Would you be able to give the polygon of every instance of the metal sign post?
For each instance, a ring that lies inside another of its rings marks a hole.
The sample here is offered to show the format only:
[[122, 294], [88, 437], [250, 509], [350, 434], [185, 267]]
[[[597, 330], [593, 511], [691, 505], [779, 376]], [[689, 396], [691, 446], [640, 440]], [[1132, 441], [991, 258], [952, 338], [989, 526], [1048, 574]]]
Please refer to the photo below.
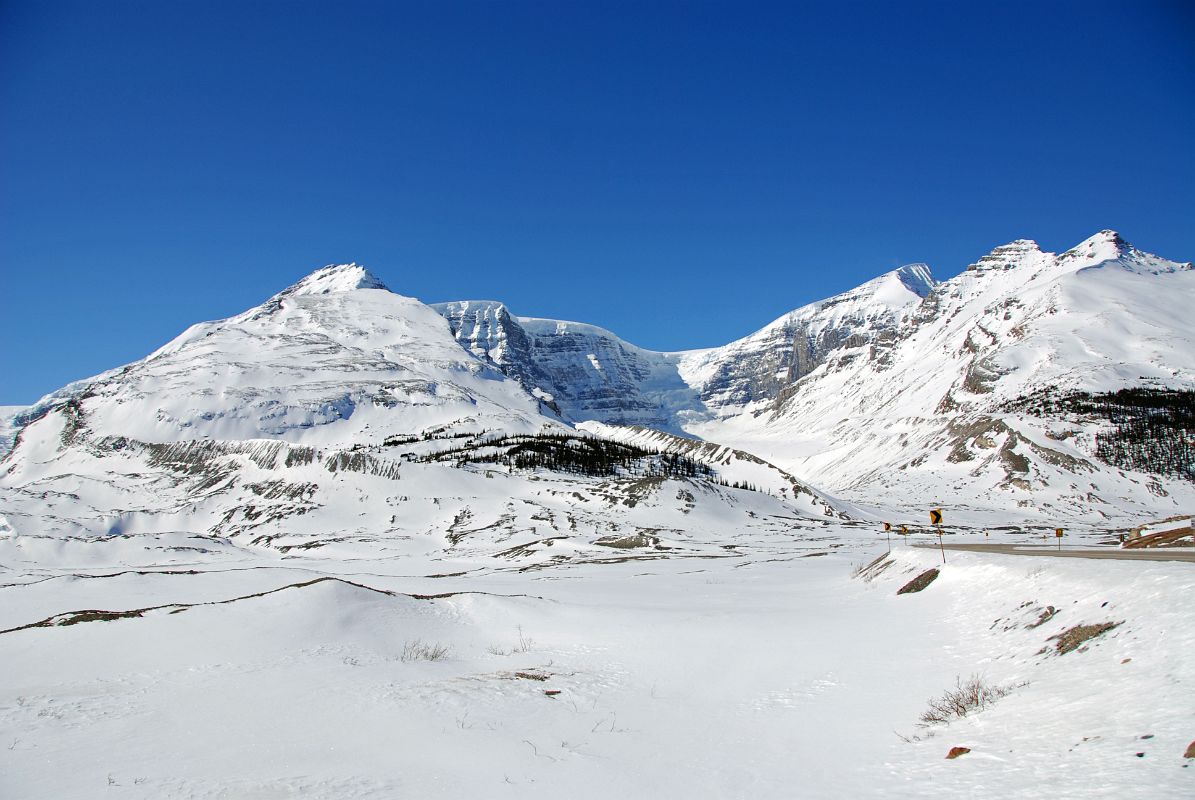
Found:
[[884, 522], [883, 524], [887, 537], [888, 548], [889, 554], [891, 551], [891, 543], [890, 534], [892, 526], [890, 522]]
[[1059, 552], [1061, 547], [1062, 538], [1064, 534], [1064, 529], [1060, 528], [1055, 528], [1055, 535], [1057, 542]]
[[941, 526], [942, 520], [942, 511], [939, 509], [934, 509], [930, 511], [930, 517], [931, 523], [935, 525], [939, 541], [943, 564], [945, 564], [946, 560], [942, 535], [942, 530]]

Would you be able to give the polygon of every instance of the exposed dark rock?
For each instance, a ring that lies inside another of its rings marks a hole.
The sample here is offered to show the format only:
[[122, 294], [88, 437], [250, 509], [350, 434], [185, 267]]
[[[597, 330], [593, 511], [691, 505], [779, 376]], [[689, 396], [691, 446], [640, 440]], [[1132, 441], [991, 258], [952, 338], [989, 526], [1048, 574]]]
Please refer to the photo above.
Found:
[[900, 588], [897, 593], [897, 595], [920, 592], [926, 588], [939, 576], [940, 572], [938, 568], [932, 568], [923, 572]]
[[1049, 638], [1047, 641], [1056, 641], [1056, 649], [1059, 654], [1064, 654], [1074, 651], [1087, 642], [1123, 624], [1111, 621], [1097, 624], [1084, 624], [1075, 626]]
[[653, 547], [659, 544], [659, 539], [657, 537], [640, 534], [632, 534], [624, 536], [608, 536], [597, 539], [594, 544], [602, 546], [620, 549], [629, 549], [649, 547]]

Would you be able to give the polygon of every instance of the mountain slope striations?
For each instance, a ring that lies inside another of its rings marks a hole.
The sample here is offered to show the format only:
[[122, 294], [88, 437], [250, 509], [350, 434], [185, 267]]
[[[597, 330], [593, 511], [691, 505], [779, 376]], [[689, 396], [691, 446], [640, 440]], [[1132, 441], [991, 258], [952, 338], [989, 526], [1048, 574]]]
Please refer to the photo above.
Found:
[[464, 348], [495, 366], [570, 421], [594, 420], [615, 425], [640, 425], [678, 432], [678, 420], [686, 414], [704, 410], [696, 391], [684, 381], [678, 371], [678, 356], [641, 349], [598, 327], [581, 323], [513, 316], [503, 304], [492, 301], [461, 301], [433, 306], [448, 320], [453, 334]]
[[1108, 421], [1064, 415], [1035, 416], [1025, 410], [1025, 400], [1045, 391], [1105, 393], [1141, 385], [1188, 392], [1195, 387], [1195, 349], [1188, 317], [1195, 280], [1191, 267], [1141, 252], [1106, 230], [1061, 255], [1042, 252], [1033, 241], [1017, 241], [999, 248], [935, 290], [904, 314], [885, 358], [855, 358], [841, 349], [805, 378], [778, 394], [761, 417], [739, 416], [690, 428], [693, 433], [755, 452], [802, 477], [857, 501], [898, 502], [912, 490], [917, 504], [946, 503], [1017, 509], [1029, 515], [1098, 517], [1171, 511], [1190, 499], [1190, 487], [1147, 475], [1127, 475], [1095, 458], [1097, 439]]

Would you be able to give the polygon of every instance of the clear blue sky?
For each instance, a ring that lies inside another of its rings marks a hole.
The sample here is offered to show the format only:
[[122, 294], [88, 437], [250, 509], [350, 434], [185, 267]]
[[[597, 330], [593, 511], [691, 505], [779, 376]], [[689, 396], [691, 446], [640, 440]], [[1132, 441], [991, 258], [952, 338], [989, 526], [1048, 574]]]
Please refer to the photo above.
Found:
[[939, 278], [949, 277], [995, 245], [1024, 236], [1058, 251], [1108, 226], [1145, 249], [1177, 260], [1195, 260], [1195, 4], [1188, 2], [825, 3], [495, 2], [4, 2], [0, 14], [0, 403], [27, 403], [67, 382], [141, 357], [195, 321], [236, 314], [327, 262], [364, 262], [395, 290], [430, 302], [469, 298], [504, 299], [516, 313], [590, 321], [656, 350], [711, 346], [745, 335], [790, 309], [845, 289], [903, 263], [926, 260]]

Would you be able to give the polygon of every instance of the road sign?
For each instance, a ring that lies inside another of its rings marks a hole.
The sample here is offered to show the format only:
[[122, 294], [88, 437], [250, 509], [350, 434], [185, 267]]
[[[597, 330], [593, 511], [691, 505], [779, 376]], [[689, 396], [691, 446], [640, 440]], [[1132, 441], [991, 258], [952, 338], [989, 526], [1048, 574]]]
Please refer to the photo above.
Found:
[[932, 509], [930, 512], [931, 523], [936, 526], [936, 532], [939, 537], [939, 542], [944, 565], [946, 561], [944, 546], [942, 540], [943, 531], [941, 527], [942, 517], [942, 513], [940, 509]]
[[1055, 529], [1055, 536], [1059, 538], [1063, 537], [1064, 533], [1064, 529], [1060, 528], [1056, 528], [1058, 529]]
[[907, 526], [902, 525], [900, 528], [900, 532], [903, 536], [908, 534], [908, 530]]
[[887, 531], [891, 531], [892, 527], [891, 523], [887, 522], [883, 522], [884, 530]]

